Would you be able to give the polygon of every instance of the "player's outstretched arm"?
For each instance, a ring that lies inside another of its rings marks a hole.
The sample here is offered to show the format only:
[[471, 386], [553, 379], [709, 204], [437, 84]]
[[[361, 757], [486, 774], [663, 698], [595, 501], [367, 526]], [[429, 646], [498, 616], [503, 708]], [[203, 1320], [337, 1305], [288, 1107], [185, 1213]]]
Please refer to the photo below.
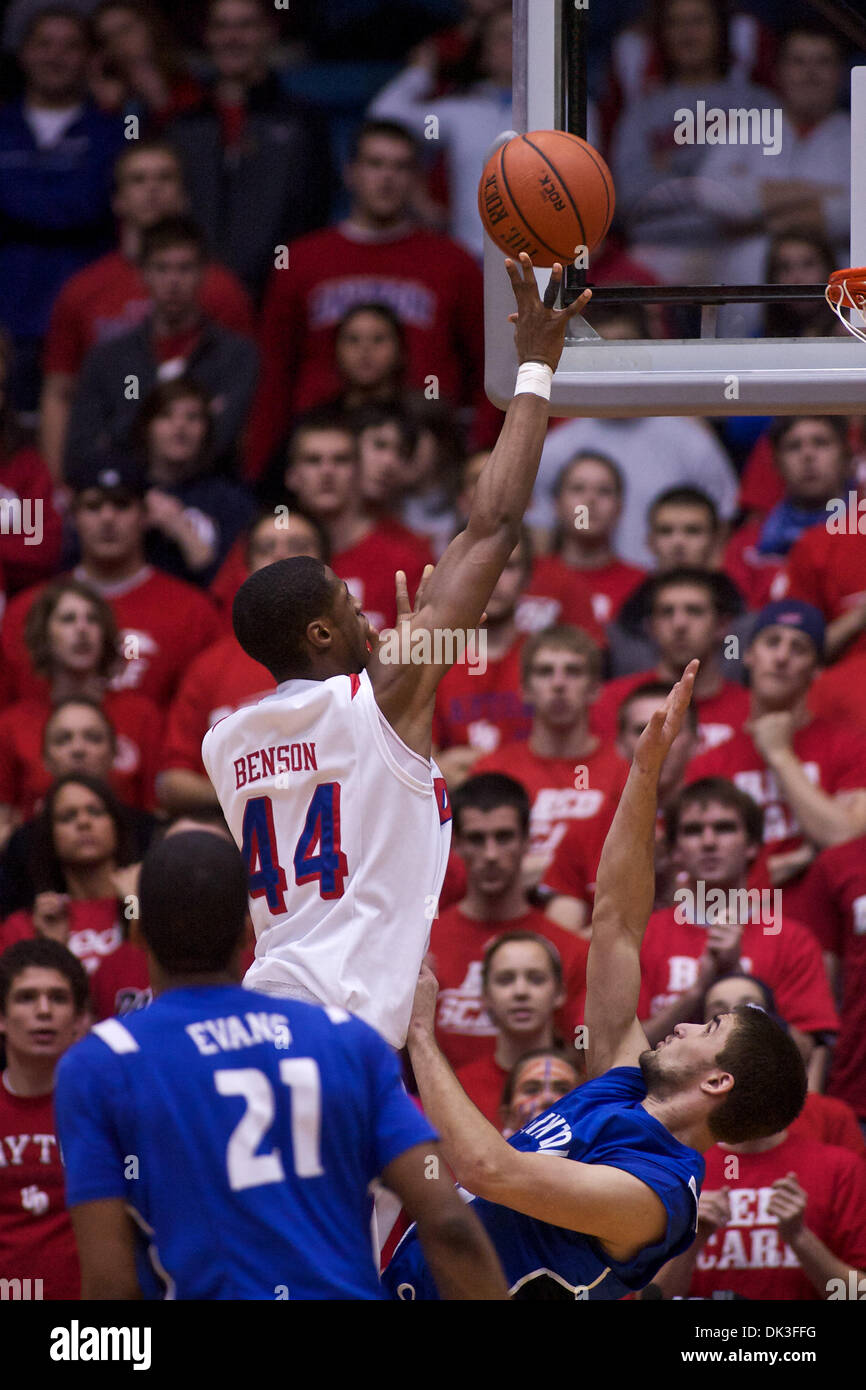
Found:
[[[520, 391], [511, 402], [498, 440], [479, 478], [466, 529], [453, 540], [438, 563], [410, 620], [413, 633], [419, 629], [467, 634], [477, 629], [488, 601], [508, 559], [519, 541], [519, 529], [534, 488], [548, 421], [548, 398], [533, 391]], [[554, 372], [561, 357], [567, 324], [584, 308], [592, 293], [587, 290], [564, 311], [552, 308], [564, 275], [561, 264], [554, 265], [544, 300], [540, 298], [530, 258], [523, 252], [518, 261], [505, 260], [518, 308], [513, 316], [519, 364], [536, 363], [543, 378], [547, 366]], [[435, 661], [395, 673], [395, 665], [373, 658], [369, 670], [381, 708], [393, 725], [408, 701], [429, 700], [442, 673], [452, 661]], [[386, 709], [385, 698], [395, 707]]]
[[421, 968], [407, 1043], [426, 1114], [441, 1136], [443, 1152], [457, 1179], [468, 1191], [534, 1218], [599, 1238], [615, 1258], [628, 1259], [634, 1251], [661, 1239], [667, 1218], [661, 1201], [651, 1188], [627, 1171], [611, 1166], [562, 1161], [561, 1157], [537, 1152], [518, 1152], [477, 1109], [462, 1088], [436, 1042], [434, 1028], [437, 983], [427, 967]]
[[614, 1066], [634, 1066], [649, 1044], [636, 1016], [640, 987], [640, 948], [653, 904], [655, 881], [655, 827], [659, 774], [669, 750], [681, 728], [691, 698], [699, 663], [693, 660], [673, 688], [663, 709], [654, 713], [637, 746], [629, 776], [603, 847], [597, 877], [591, 941], [587, 967], [586, 1021], [589, 1077], [594, 1077]]
[[102, 1300], [137, 1300], [142, 1298], [136, 1271], [134, 1230], [123, 1199], [111, 1198], [82, 1203], [71, 1208], [70, 1215], [78, 1251], [81, 1270], [81, 1301]]
[[509, 1298], [506, 1281], [494, 1248], [480, 1221], [459, 1196], [439, 1144], [420, 1144], [406, 1151], [388, 1165], [381, 1176], [385, 1185], [396, 1194], [417, 1223], [418, 1236], [441, 1297], [446, 1300], [501, 1300]]

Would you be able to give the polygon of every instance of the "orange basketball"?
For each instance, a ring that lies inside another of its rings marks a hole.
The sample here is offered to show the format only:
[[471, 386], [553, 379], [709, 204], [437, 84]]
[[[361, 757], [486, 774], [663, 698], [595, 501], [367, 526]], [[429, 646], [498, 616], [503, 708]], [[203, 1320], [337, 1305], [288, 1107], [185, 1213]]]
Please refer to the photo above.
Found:
[[550, 267], [557, 261], [568, 263], [575, 259], [575, 247], [584, 246], [591, 252], [605, 236], [613, 216], [616, 198], [611, 173], [605, 161], [585, 140], [566, 132], [545, 130], [514, 137], [496, 151], [487, 162], [479, 187], [479, 210], [487, 232], [503, 251], [515, 257], [525, 250], [537, 266]]

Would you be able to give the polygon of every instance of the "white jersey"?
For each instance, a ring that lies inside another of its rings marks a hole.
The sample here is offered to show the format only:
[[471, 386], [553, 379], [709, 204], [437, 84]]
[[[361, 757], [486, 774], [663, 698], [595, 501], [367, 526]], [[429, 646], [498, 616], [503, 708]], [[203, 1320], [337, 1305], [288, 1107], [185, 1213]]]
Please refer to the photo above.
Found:
[[367, 672], [321, 680], [292, 679], [281, 684], [274, 693], [225, 717], [204, 736], [202, 757], [229, 826], [248, 866], [251, 913], [257, 940], [255, 959], [244, 980], [247, 987], [310, 998], [349, 1010], [375, 1028], [394, 1048], [404, 1045], [417, 977], [427, 946], [450, 847], [451, 813], [444, 782], [435, 763], [409, 750], [388, 725], [377, 704]]

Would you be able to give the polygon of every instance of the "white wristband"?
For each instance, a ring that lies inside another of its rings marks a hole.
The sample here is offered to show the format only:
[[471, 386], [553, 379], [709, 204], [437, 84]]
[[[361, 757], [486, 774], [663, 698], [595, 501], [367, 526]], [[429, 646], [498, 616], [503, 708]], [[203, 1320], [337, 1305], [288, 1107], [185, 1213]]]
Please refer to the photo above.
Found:
[[530, 361], [522, 364], [519, 368], [517, 375], [514, 395], [525, 393], [535, 394], [549, 401], [551, 396], [552, 381], [554, 373], [550, 366], [545, 363], [534, 361]]

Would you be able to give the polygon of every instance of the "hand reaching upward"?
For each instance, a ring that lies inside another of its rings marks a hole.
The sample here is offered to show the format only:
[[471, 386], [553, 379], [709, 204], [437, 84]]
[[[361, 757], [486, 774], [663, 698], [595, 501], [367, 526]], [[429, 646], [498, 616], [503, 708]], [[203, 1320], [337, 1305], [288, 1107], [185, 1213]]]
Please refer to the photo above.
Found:
[[557, 310], [552, 307], [562, 282], [563, 268], [560, 263], [554, 264], [544, 300], [540, 297], [530, 257], [524, 251], [519, 258], [519, 265], [512, 259], [506, 259], [505, 266], [511, 282], [517, 304], [517, 312], [510, 315], [508, 321], [516, 324], [515, 339], [520, 364], [530, 361], [543, 362], [555, 371], [563, 349], [566, 328], [570, 320], [581, 312], [593, 294], [588, 288], [567, 309]]
[[674, 741], [682, 728], [686, 713], [691, 702], [694, 685], [700, 663], [696, 658], [688, 664], [681, 679], [673, 687], [664, 706], [655, 712], [641, 735], [634, 754], [634, 763], [640, 770], [657, 776]]

